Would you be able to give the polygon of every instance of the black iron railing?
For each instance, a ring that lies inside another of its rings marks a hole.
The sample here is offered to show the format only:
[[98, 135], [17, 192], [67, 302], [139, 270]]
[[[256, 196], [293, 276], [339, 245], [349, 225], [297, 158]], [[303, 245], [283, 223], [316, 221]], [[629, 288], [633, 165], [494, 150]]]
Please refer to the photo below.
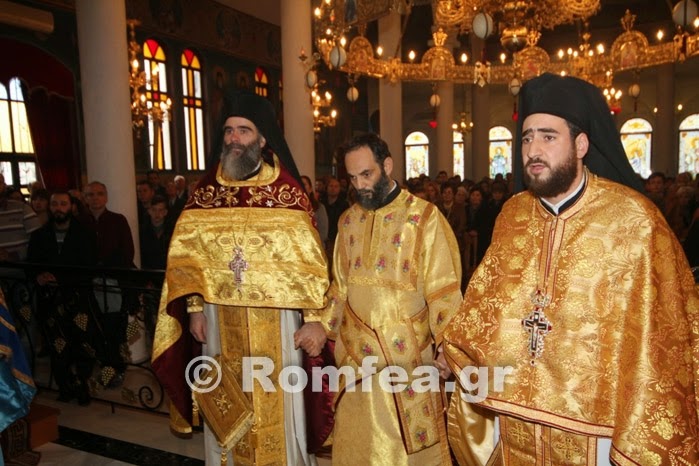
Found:
[[[0, 262], [0, 281], [8, 307], [13, 316], [18, 332], [23, 338], [36, 383], [41, 388], [58, 389], [55, 370], [79, 372], [80, 368], [90, 367], [89, 385], [91, 397], [113, 403], [159, 411], [163, 405], [164, 391], [150, 368], [150, 357], [164, 271], [117, 268], [65, 266], [16, 262]], [[58, 280], [39, 286], [36, 277], [43, 272], [50, 272]]]

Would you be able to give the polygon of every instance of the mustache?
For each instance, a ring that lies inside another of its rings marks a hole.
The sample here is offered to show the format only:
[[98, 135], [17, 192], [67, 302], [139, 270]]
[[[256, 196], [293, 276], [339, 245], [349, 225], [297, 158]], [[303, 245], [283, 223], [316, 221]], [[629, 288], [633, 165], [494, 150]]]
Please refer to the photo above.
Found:
[[373, 195], [374, 194], [374, 190], [370, 189], [359, 189], [361, 190], [357, 190], [357, 192], [358, 194], [363, 196], [370, 195], [370, 194]]
[[549, 167], [549, 164], [542, 159], [540, 158], [533, 158], [535, 159], [531, 159], [525, 164], [525, 168], [528, 167], [533, 164], [537, 163], [542, 164], [547, 167]]
[[70, 212], [50, 212], [50, 217], [55, 221], [61, 222], [64, 221], [69, 218], [73, 214]]
[[226, 145], [224, 151], [226, 155], [231, 153], [233, 150], [237, 150], [240, 152], [244, 151], [244, 150], [248, 147], [243, 144], [234, 142], [231, 143]]

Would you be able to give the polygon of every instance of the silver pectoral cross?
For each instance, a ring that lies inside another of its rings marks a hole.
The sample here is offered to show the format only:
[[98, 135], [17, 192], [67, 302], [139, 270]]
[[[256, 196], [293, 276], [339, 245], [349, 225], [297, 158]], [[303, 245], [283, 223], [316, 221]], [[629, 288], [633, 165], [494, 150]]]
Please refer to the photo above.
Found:
[[528, 351], [531, 357], [530, 365], [535, 365], [535, 359], [541, 357], [544, 347], [544, 337], [553, 330], [553, 326], [547, 318], [544, 312], [544, 307], [549, 304], [551, 298], [537, 290], [532, 296], [532, 301], [534, 308], [526, 318], [522, 319], [521, 323], [524, 330], [529, 333]]
[[243, 282], [244, 276], [243, 277], [244, 272], [248, 270], [248, 264], [244, 257], [244, 252], [242, 248], [238, 246], [233, 249], [234, 255], [233, 259], [228, 264], [229, 268], [234, 274], [234, 280], [237, 290], [240, 291]]

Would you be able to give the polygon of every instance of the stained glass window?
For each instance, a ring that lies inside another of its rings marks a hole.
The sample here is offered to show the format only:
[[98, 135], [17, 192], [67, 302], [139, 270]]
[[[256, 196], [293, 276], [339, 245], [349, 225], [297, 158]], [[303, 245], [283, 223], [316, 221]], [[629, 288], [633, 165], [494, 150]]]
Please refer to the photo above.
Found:
[[25, 104], [25, 97], [21, 81], [17, 78], [13, 78], [6, 84], [0, 82], [0, 171], [6, 184], [12, 186], [26, 186], [37, 180], [36, 161]]
[[411, 178], [418, 177], [422, 174], [428, 175], [429, 171], [429, 163], [428, 159], [429, 151], [429, 139], [423, 132], [414, 132], [409, 134], [405, 140], [406, 164], [406, 178]]
[[651, 155], [652, 125], [646, 120], [641, 118], [633, 118], [626, 121], [622, 126], [620, 131], [621, 139], [624, 149], [634, 171], [644, 178], [647, 178], [651, 173], [651, 165], [650, 161]]
[[255, 93], [261, 96], [266, 97], [268, 96], [268, 92], [269, 84], [268, 76], [265, 70], [261, 67], [257, 67], [255, 73]]
[[[149, 109], [155, 106], [163, 107], [170, 97], [168, 92], [167, 79], [167, 60], [164, 50], [156, 40], [148, 39], [143, 43], [144, 69], [146, 73], [146, 98]], [[148, 127], [151, 168], [172, 170], [171, 131], [171, 122], [169, 116], [169, 108], [165, 108], [165, 117], [162, 122], [154, 120], [149, 114]]]
[[494, 126], [489, 131], [489, 174], [490, 178], [494, 178], [498, 174], [502, 174], [503, 176], [512, 171], [512, 132], [503, 126]]
[[187, 157], [187, 170], [205, 170], [204, 128], [202, 103], [201, 68], [201, 63], [197, 54], [189, 49], [185, 49], [181, 56], [183, 96], [183, 107], [185, 127], [185, 137]]
[[699, 114], [694, 114], [685, 118], [681, 123], [679, 127], [679, 172], [689, 172], [696, 176], [699, 172]]
[[464, 178], [464, 144], [463, 137], [462, 133], [454, 131], [453, 134], [453, 175], [459, 175], [463, 181]]

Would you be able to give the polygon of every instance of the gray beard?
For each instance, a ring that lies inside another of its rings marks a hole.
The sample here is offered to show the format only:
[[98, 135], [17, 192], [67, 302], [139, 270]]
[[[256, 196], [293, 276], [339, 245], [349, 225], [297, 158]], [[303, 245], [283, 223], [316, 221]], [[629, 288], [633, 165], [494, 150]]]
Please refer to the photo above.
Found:
[[380, 208], [391, 190], [392, 185], [391, 180], [382, 169], [382, 176], [376, 183], [372, 189], [365, 189], [357, 190], [357, 202], [363, 207], [368, 210], [375, 210]]
[[[222, 174], [228, 179], [233, 180], [241, 180], [252, 174], [258, 168], [261, 158], [261, 151], [260, 140], [259, 139], [247, 145], [232, 143], [224, 146], [220, 157], [221, 161]], [[232, 153], [236, 149], [243, 151], [237, 156]]]

